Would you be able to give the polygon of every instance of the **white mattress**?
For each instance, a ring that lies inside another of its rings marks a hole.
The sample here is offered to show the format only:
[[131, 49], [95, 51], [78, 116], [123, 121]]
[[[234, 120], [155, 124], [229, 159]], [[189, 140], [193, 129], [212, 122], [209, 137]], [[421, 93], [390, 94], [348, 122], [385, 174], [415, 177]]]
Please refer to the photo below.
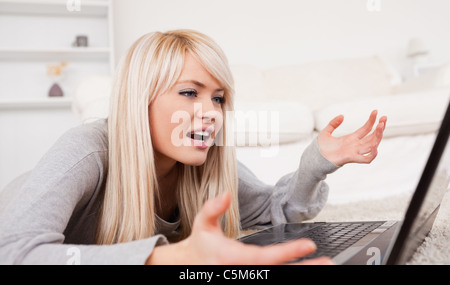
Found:
[[[432, 147], [435, 137], [434, 133], [418, 135], [384, 138], [379, 147], [377, 157], [370, 165], [360, 164], [348, 164], [328, 176], [326, 181], [330, 188], [328, 203], [337, 204], [385, 197], [414, 191]], [[315, 136], [313, 134], [310, 138], [290, 144], [281, 145], [270, 150], [260, 147], [238, 147], [236, 151], [237, 158], [254, 172], [260, 180], [268, 184], [275, 184], [283, 175], [296, 170], [300, 161], [301, 154]]]

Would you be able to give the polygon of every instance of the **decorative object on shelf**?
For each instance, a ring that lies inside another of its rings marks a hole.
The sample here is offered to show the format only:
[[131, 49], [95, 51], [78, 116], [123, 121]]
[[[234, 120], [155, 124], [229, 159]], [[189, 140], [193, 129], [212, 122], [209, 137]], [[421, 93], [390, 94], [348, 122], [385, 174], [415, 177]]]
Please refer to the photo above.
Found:
[[47, 75], [48, 75], [54, 78], [54, 82], [52, 86], [50, 88], [48, 95], [50, 97], [60, 97], [64, 95], [63, 91], [59, 84], [59, 80], [62, 73], [63, 68], [69, 63], [65, 62], [60, 62], [59, 64], [55, 65], [48, 65], [47, 68]]
[[88, 37], [85, 35], [77, 35], [75, 41], [72, 45], [74, 47], [88, 47]]

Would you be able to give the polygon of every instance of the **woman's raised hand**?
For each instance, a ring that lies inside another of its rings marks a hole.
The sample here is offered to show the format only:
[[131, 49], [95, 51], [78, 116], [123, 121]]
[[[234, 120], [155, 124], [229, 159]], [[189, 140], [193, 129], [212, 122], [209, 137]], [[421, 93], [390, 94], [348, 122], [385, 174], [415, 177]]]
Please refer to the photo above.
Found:
[[334, 130], [342, 124], [344, 117], [341, 115], [336, 117], [321, 131], [317, 137], [319, 148], [324, 157], [337, 166], [341, 166], [350, 163], [369, 163], [373, 161], [377, 155], [377, 149], [381, 141], [387, 120], [386, 116], [381, 117], [375, 130], [370, 134], [369, 134], [375, 123], [377, 115], [377, 111], [373, 110], [367, 122], [360, 128], [351, 134], [341, 137], [333, 137], [332, 134]]

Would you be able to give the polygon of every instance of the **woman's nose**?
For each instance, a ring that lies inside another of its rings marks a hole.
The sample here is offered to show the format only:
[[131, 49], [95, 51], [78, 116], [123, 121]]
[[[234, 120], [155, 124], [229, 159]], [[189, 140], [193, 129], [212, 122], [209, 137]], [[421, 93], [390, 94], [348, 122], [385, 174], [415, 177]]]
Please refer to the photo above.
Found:
[[208, 103], [195, 103], [194, 106], [194, 110], [196, 118], [201, 119], [203, 123], [213, 123], [215, 122], [218, 115], [220, 115], [219, 112], [215, 110], [212, 100]]

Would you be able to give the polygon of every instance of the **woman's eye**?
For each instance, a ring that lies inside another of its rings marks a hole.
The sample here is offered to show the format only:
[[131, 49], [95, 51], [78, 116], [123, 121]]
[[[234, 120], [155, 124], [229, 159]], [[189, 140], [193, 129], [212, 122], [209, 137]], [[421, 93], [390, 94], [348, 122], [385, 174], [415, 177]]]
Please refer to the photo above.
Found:
[[179, 94], [187, 97], [196, 97], [197, 95], [197, 91], [195, 90], [183, 90], [179, 92]]
[[211, 99], [216, 103], [220, 104], [224, 104], [225, 102], [225, 98], [221, 96], [217, 96]]

